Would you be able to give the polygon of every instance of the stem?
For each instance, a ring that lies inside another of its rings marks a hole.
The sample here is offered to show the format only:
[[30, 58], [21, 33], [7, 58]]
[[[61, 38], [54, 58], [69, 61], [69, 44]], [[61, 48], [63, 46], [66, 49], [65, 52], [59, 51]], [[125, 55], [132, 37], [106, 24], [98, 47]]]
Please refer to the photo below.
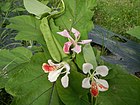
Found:
[[94, 105], [98, 104], [97, 103], [97, 98], [95, 98], [95, 102]]
[[91, 96], [91, 105], [93, 105], [93, 98], [95, 97]]
[[74, 53], [73, 51], [72, 58], [73, 59], [74, 59], [76, 55], [75, 51]]

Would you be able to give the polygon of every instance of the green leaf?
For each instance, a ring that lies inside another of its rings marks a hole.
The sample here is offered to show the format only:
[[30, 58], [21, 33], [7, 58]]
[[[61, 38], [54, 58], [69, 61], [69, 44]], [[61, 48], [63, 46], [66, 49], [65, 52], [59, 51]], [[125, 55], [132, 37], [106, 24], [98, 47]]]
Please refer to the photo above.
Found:
[[39, 18], [41, 18], [41, 17], [44, 13], [48, 13], [51, 12], [51, 8], [50, 8], [44, 4], [40, 2], [37, 0], [23, 0], [24, 4], [25, 7], [28, 12], [35, 15]]
[[33, 56], [31, 62], [27, 64], [22, 66], [22, 68], [16, 68], [20, 71], [16, 73], [16, 74], [12, 76], [6, 85], [6, 91], [12, 95], [14, 96], [14, 101], [13, 99], [12, 105], [60, 105], [59, 98], [56, 89], [55, 83], [50, 83], [52, 82], [48, 81], [47, 74], [46, 75], [42, 69], [42, 65], [46, 60], [43, 53], [38, 53]]
[[32, 53], [28, 50], [26, 48], [20, 47], [18, 48], [16, 48], [12, 50], [0, 50], [0, 62], [1, 60], [0, 65], [0, 88], [4, 87], [7, 81], [7, 79], [8, 81], [10, 77], [18, 71], [16, 70], [15, 69], [15, 68], [21, 65], [23, 65], [28, 62], [29, 62], [32, 55]]
[[41, 21], [40, 28], [43, 35], [45, 41], [48, 49], [51, 56], [55, 61], [60, 62], [61, 58], [61, 56], [57, 46], [55, 42], [52, 34], [49, 26], [47, 16], [45, 19], [44, 17]]
[[131, 75], [125, 72], [125, 70], [124, 70], [118, 66], [112, 65], [110, 70], [109, 75], [114, 75], [113, 77], [105, 79], [108, 81], [109, 85], [109, 90], [105, 92], [100, 92], [98, 97], [97, 100], [97, 105], [139, 105], [140, 103], [139, 98], [140, 100], [140, 79], [136, 77], [133, 75]]
[[47, 89], [42, 89], [41, 91], [41, 88], [37, 89], [38, 92], [30, 93], [25, 96], [21, 97], [19, 97], [15, 98], [11, 105], [64, 105], [62, 104], [61, 104], [57, 93], [56, 88], [55, 86], [49, 88], [45, 87]]
[[20, 16], [18, 16], [11, 18], [10, 19], [11, 24], [8, 26], [6, 27], [14, 29], [19, 31], [15, 38], [17, 40], [21, 40], [32, 41], [36, 41], [40, 44], [41, 44], [45, 53], [46, 59], [47, 57], [49, 54], [48, 55], [48, 50], [43, 36], [40, 30], [40, 25], [41, 21], [32, 16], [24, 15]]
[[25, 11], [25, 8], [21, 7], [18, 7], [14, 9], [13, 8], [12, 12], [17, 12], [20, 11], [18, 12]]
[[93, 50], [90, 44], [86, 44], [83, 48], [83, 54], [84, 58], [87, 63], [91, 63], [95, 69], [97, 65], [97, 64], [95, 55]]
[[129, 30], [128, 32], [127, 30], [127, 33], [139, 39], [140, 39], [140, 26], [138, 26], [134, 27], [134, 28]]
[[82, 52], [76, 55], [76, 57], [75, 63], [76, 63], [81, 70], [82, 70], [82, 66], [84, 62], [85, 64], [84, 56], [83, 58], [83, 53]]
[[75, 63], [70, 62], [71, 68], [70, 72], [69, 77], [70, 78], [69, 85], [68, 87], [64, 89], [64, 87], [62, 86], [60, 81], [57, 81], [57, 87], [58, 93], [60, 97], [60, 98], [65, 105], [90, 105], [90, 102], [89, 104], [87, 94], [88, 90], [87, 89], [83, 89], [81, 85], [82, 85], [82, 81], [84, 77], [83, 75], [78, 72], [77, 73], [77, 69], [75, 65], [73, 64]]
[[45, 43], [43, 38], [42, 35], [41, 31], [40, 30], [40, 26], [39, 28], [40, 24], [40, 20], [36, 19], [35, 17], [26, 15], [21, 15], [23, 16], [18, 16], [11, 18], [10, 19], [11, 24], [8, 26], [6, 27], [14, 29], [19, 31], [19, 32], [15, 39], [18, 40], [24, 40], [28, 41], [33, 40], [37, 41], [42, 44], [43, 44]]
[[5, 12], [8, 12], [9, 11], [11, 6], [11, 2], [6, 1], [8, 2], [2, 2], [1, 0], [2, 4], [2, 5], [0, 9]]
[[95, 5], [95, 0], [64, 0], [66, 10], [65, 8], [65, 10], [64, 14], [60, 16], [61, 17], [55, 19], [55, 22], [57, 26], [60, 26], [60, 29], [64, 29], [71, 30], [72, 26], [73, 27], [79, 31], [80, 31], [81, 35], [82, 40], [83, 39], [87, 39], [87, 35], [89, 31], [93, 28], [93, 24], [92, 20], [93, 14], [92, 8], [93, 9]]

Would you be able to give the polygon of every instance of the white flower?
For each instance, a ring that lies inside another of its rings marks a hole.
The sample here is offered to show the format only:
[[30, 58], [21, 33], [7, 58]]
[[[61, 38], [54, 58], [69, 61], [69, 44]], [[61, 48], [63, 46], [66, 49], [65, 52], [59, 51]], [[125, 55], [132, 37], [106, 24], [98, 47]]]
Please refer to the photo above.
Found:
[[[65, 75], [61, 78], [61, 82], [64, 88], [68, 87], [69, 79], [68, 74], [70, 74], [70, 67], [68, 63], [64, 62], [63, 62], [56, 64], [54, 63], [50, 60], [48, 60], [48, 65], [47, 63], [43, 63], [42, 68], [43, 69], [45, 73], [49, 73], [48, 76], [48, 80], [51, 82], [55, 82], [59, 76], [60, 74], [64, 74], [65, 72]], [[62, 70], [65, 69], [65, 71]]]
[[89, 74], [89, 76], [83, 79], [82, 83], [82, 87], [85, 88], [90, 88], [90, 91], [93, 97], [94, 95], [94, 97], [98, 96], [100, 90], [101, 91], [107, 91], [109, 87], [108, 83], [107, 81], [103, 79], [99, 79], [99, 75], [103, 77], [106, 77], [104, 76], [108, 75], [108, 73], [109, 69], [105, 66], [104, 65], [102, 66], [97, 66], [93, 73], [91, 75], [91, 69], [93, 69], [93, 65], [89, 63], [84, 63], [83, 66], [83, 71], [85, 74]]

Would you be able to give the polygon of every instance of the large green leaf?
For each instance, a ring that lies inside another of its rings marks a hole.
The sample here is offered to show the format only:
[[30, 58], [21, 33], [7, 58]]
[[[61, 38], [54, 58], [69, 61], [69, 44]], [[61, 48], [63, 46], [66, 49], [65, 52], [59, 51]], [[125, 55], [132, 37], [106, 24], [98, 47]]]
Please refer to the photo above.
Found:
[[73, 27], [80, 31], [82, 35], [82, 38], [85, 39], [87, 38], [87, 33], [93, 28], [93, 24], [92, 19], [91, 21], [93, 15], [93, 11], [92, 10], [95, 5], [95, 0], [64, 0], [66, 10], [65, 8], [65, 10], [64, 14], [59, 17], [55, 19], [55, 22], [58, 27], [59, 25], [61, 29], [66, 29], [70, 30]]
[[42, 44], [43, 44], [45, 43], [43, 38], [42, 35], [41, 31], [40, 30], [40, 20], [36, 19], [35, 17], [26, 15], [21, 15], [23, 16], [18, 16], [11, 18], [10, 19], [11, 24], [8, 26], [6, 27], [14, 29], [19, 31], [19, 32], [15, 39], [18, 40], [26, 40], [28, 41], [33, 40], [37, 41]]
[[0, 62], [1, 60], [0, 65], [0, 88], [5, 86], [5, 84], [7, 81], [11, 76], [12, 75], [17, 72], [14, 68], [19, 67], [17, 66], [23, 65], [27, 62], [29, 62], [32, 55], [32, 53], [28, 50], [22, 47], [18, 47], [20, 48], [16, 48], [12, 50], [0, 50]]
[[95, 105], [139, 105], [140, 103], [139, 98], [140, 100], [140, 79], [134, 76], [129, 74], [124, 70], [118, 66], [112, 65], [110, 70], [109, 75], [106, 79], [108, 81], [109, 85], [109, 90], [105, 92], [100, 92], [100, 93], [97, 99], [97, 104]]
[[45, 53], [46, 57], [50, 54], [47, 53], [49, 53], [44, 39], [42, 34], [40, 30], [40, 25], [41, 21], [32, 16], [24, 15], [20, 16], [18, 16], [11, 18], [10, 19], [11, 24], [8, 26], [6, 27], [14, 29], [18, 31], [18, 33], [15, 38], [17, 40], [33, 41], [37, 41], [40, 45], [41, 44]]
[[41, 14], [42, 15], [45, 13], [47, 13], [51, 12], [51, 8], [50, 8], [44, 4], [40, 2], [37, 0], [23, 0], [24, 4], [25, 7], [28, 12], [35, 15], [39, 18], [41, 18]]
[[49, 88], [45, 87], [47, 89], [42, 89], [41, 91], [41, 88], [37, 89], [36, 91], [38, 92], [34, 93], [36, 92], [32, 92], [26, 95], [27, 96], [19, 97], [15, 98], [11, 105], [64, 105], [62, 104], [61, 104], [59, 98], [55, 87], [53, 86]]
[[134, 27], [134, 28], [129, 30], [128, 32], [127, 30], [127, 33], [139, 39], [140, 39], [140, 26], [138, 26]]
[[19, 69], [20, 68], [16, 68], [20, 71], [11, 77], [11, 78], [6, 85], [6, 91], [15, 97], [14, 102], [13, 100], [12, 105], [60, 105], [59, 98], [57, 94], [55, 83], [51, 83], [47, 78], [47, 74], [44, 73], [41, 67], [42, 65], [42, 63], [46, 62], [46, 60], [44, 56], [44, 54], [40, 53], [33, 55], [31, 62]]
[[87, 92], [88, 92], [87, 90], [82, 88], [81, 85], [82, 87], [82, 81], [84, 77], [83, 75], [78, 72], [77, 73], [77, 69], [75, 65], [73, 65], [75, 64], [71, 62], [70, 65], [71, 63], [71, 69], [69, 77], [70, 79], [69, 83], [69, 87], [65, 89], [63, 87], [60, 82], [61, 81], [57, 81], [57, 89], [61, 100], [62, 100], [65, 105], [90, 105], [90, 103], [88, 101]]

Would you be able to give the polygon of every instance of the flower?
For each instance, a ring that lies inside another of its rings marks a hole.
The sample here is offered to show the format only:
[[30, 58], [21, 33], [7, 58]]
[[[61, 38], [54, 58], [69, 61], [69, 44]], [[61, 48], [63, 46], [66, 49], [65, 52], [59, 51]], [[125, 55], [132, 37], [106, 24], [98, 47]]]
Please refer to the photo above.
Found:
[[72, 27], [71, 32], [74, 34], [75, 38], [75, 39], [72, 38], [69, 33], [65, 28], [65, 30], [61, 32], [57, 32], [58, 34], [69, 39], [69, 41], [64, 44], [63, 51], [67, 54], [71, 53], [70, 52], [70, 48], [73, 44], [73, 48], [71, 50], [77, 53], [78, 55], [81, 51], [81, 45], [77, 45], [80, 44], [87, 44], [91, 42], [92, 40], [91, 39], [87, 40], [83, 40], [80, 42], [77, 41], [80, 39], [80, 32], [73, 28]]
[[89, 74], [88, 77], [84, 78], [82, 82], [82, 87], [85, 88], [90, 88], [90, 91], [91, 95], [95, 97], [98, 96], [100, 90], [101, 91], [107, 91], [109, 87], [108, 83], [107, 81], [103, 79], [99, 79], [99, 76], [105, 77], [108, 73], [109, 70], [107, 66], [101, 65], [103, 66], [97, 66], [95, 70], [94, 70], [92, 74], [91, 73], [91, 69], [93, 69], [93, 65], [89, 63], [84, 63], [83, 66], [83, 73], [85, 74]]
[[[68, 79], [68, 74], [70, 74], [70, 67], [68, 63], [64, 62], [63, 62], [56, 64], [51, 61], [53, 60], [48, 60], [48, 65], [47, 63], [43, 63], [42, 68], [43, 69], [45, 73], [49, 73], [48, 76], [48, 80], [51, 82], [55, 82], [61, 73], [62, 74], [66, 74], [61, 78], [61, 82], [64, 88], [68, 87], [69, 77]], [[62, 70], [65, 69], [65, 71]]]

